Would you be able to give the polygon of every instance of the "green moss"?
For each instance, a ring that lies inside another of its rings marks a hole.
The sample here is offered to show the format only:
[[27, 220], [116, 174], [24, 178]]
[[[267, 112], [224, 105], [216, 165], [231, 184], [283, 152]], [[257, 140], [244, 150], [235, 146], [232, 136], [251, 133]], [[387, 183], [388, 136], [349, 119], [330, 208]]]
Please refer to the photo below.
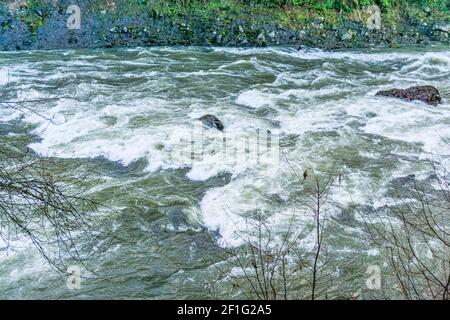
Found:
[[[376, 4], [382, 9], [382, 23], [388, 27], [394, 27], [404, 16], [425, 21], [430, 18], [430, 14], [424, 13], [425, 6], [434, 19], [439, 19], [443, 21], [450, 21], [449, 6], [448, 0], [208, 0], [78, 0], [83, 9], [94, 13], [107, 12], [107, 18], [113, 21], [129, 16], [164, 17], [179, 25], [193, 21], [217, 21], [218, 25], [225, 27], [230, 25], [237, 20], [242, 20], [256, 26], [271, 23], [288, 27], [293, 30], [311, 26], [311, 22], [320, 19], [324, 26], [337, 28], [343, 20], [352, 20], [363, 24], [367, 18], [364, 10], [365, 6]], [[44, 24], [48, 13], [44, 10], [49, 10], [48, 0], [28, 0], [21, 18], [29, 27], [33, 35]], [[258, 36], [250, 31], [246, 31], [246, 37], [251, 39]], [[116, 9], [110, 9], [114, 2]], [[210, 22], [204, 25], [212, 25]], [[192, 29], [186, 29], [187, 33]]]
[[[421, 18], [426, 16], [422, 9], [427, 6], [431, 11], [433, 15], [444, 19], [449, 19], [449, 6], [447, 0], [348, 0], [209, 0], [132, 0], [130, 1], [118, 1], [120, 14], [125, 15], [133, 14], [138, 15], [150, 15], [169, 18], [177, 22], [185, 21], [193, 17], [200, 18], [200, 20], [210, 21], [219, 18], [224, 24], [228, 24], [237, 19], [250, 20], [254, 24], [259, 19], [261, 23], [276, 23], [293, 28], [299, 27], [314, 19], [320, 18], [325, 25], [337, 26], [344, 18], [361, 22], [364, 15], [364, 6], [376, 4], [382, 9], [383, 23], [388, 26], [394, 26], [405, 12], [409, 12]], [[97, 0], [96, 5], [106, 4], [107, 0]]]
[[36, 35], [38, 28], [44, 24], [46, 20], [49, 15], [48, 9], [49, 9], [46, 2], [42, 0], [30, 0], [21, 7], [20, 18], [22, 22], [26, 23], [32, 35]]

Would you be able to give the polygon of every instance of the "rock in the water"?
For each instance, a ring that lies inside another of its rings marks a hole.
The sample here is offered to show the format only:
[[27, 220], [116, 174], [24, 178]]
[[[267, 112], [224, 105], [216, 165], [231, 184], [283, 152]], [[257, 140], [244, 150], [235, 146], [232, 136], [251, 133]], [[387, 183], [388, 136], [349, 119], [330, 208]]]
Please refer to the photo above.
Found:
[[201, 117], [199, 119], [205, 126], [216, 129], [220, 131], [224, 131], [224, 127], [222, 123], [218, 118], [213, 115], [208, 114]]
[[419, 100], [426, 103], [430, 105], [437, 106], [442, 100], [438, 90], [432, 86], [417, 86], [406, 89], [393, 89], [384, 91], [380, 91], [375, 94], [378, 96], [382, 96], [399, 98], [408, 101]]

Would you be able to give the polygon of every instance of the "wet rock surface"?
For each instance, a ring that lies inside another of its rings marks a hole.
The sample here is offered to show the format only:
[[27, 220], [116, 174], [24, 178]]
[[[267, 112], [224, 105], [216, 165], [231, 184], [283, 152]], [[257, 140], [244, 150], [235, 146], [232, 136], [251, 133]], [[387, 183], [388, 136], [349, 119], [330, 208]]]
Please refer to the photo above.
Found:
[[208, 114], [199, 118], [200, 121], [207, 127], [219, 130], [219, 131], [223, 131], [224, 129], [224, 127], [222, 123], [217, 117], [213, 115]]
[[435, 106], [442, 102], [442, 100], [439, 91], [435, 87], [431, 86], [416, 86], [405, 89], [393, 89], [382, 91], [376, 93], [377, 96], [382, 96], [402, 99], [408, 101], [412, 101], [416, 100], [421, 101], [427, 104]]

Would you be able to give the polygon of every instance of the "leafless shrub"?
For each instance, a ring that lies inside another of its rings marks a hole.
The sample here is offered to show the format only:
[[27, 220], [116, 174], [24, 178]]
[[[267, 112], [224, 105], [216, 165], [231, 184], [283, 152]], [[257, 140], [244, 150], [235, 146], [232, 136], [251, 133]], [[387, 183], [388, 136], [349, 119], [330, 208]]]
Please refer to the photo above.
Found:
[[374, 244], [381, 249], [389, 265], [389, 273], [395, 280], [403, 298], [412, 300], [433, 299], [449, 300], [450, 278], [450, 232], [449, 228], [450, 214], [450, 200], [449, 173], [442, 167], [434, 167], [432, 178], [432, 188], [423, 186], [415, 180], [409, 194], [400, 194], [399, 199], [393, 204], [386, 205], [386, 215], [374, 217], [366, 217], [366, 223], [367, 229]]
[[[226, 245], [221, 248], [223, 255], [221, 259], [224, 263], [217, 265], [218, 275], [217, 279], [209, 284], [208, 288], [213, 297], [219, 296], [218, 287], [228, 284], [237, 292], [249, 299], [271, 300], [282, 299], [320, 299], [327, 298], [335, 294], [332, 282], [335, 269], [329, 256], [324, 236], [328, 219], [326, 205], [331, 188], [336, 180], [336, 176], [329, 174], [325, 177], [318, 175], [314, 172], [309, 173], [305, 172], [304, 177], [299, 179], [298, 185], [300, 190], [295, 196], [296, 205], [290, 218], [286, 230], [277, 230], [269, 224], [267, 216], [260, 210], [255, 210], [252, 215], [247, 218], [245, 226], [237, 226], [236, 234], [243, 243], [239, 246]], [[307, 220], [303, 227], [299, 229], [298, 220], [300, 214], [306, 214]], [[302, 243], [306, 238], [314, 243], [311, 248], [306, 248]]]
[[[93, 239], [90, 215], [98, 205], [83, 186], [88, 179], [94, 173], [81, 170], [71, 173], [65, 160], [39, 157], [32, 153], [19, 138], [12, 138], [5, 132], [0, 132], [0, 236], [7, 247], [14, 246], [14, 242], [23, 237], [28, 238], [51, 266], [60, 271], [66, 272], [66, 260], [75, 261], [80, 264], [84, 265], [76, 240], [81, 236]], [[6, 108], [25, 113], [32, 113], [39, 116], [46, 121], [53, 122], [53, 118], [48, 118], [36, 111], [36, 106], [60, 98], [60, 96], [37, 100], [14, 101], [7, 98], [8, 84], [0, 92], [0, 108]]]

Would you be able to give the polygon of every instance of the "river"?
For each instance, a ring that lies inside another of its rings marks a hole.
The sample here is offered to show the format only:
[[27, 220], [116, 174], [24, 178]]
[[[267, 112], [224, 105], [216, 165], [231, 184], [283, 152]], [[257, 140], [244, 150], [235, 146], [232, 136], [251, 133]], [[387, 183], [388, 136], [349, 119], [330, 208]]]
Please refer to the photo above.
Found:
[[[86, 277], [79, 290], [68, 290], [65, 277], [52, 269], [26, 239], [17, 240], [13, 249], [0, 242], [0, 298], [115, 298], [119, 299], [136, 298], [209, 298], [205, 283], [219, 261], [216, 254], [224, 246], [240, 246], [240, 231], [250, 213], [256, 208], [266, 214], [272, 228], [283, 231], [295, 208], [295, 187], [304, 171], [326, 172], [337, 171], [340, 176], [339, 184], [333, 188], [329, 215], [332, 222], [330, 249], [362, 270], [369, 261], [380, 261], [379, 251], [371, 247], [361, 225], [361, 216], [376, 213], [382, 202], [391, 200], [394, 183], [412, 175], [425, 182], [432, 172], [431, 161], [450, 168], [450, 105], [450, 48], [437, 46], [424, 49], [414, 48], [355, 50], [331, 52], [317, 50], [299, 51], [292, 48], [235, 49], [226, 48], [166, 47], [124, 49], [0, 52], [0, 85], [8, 84], [8, 95], [17, 100], [62, 96], [36, 106], [38, 113], [55, 120], [51, 123], [31, 112], [23, 113], [0, 109], [0, 122], [13, 122], [41, 137], [28, 145], [38, 155], [72, 159], [75, 170], [94, 164], [99, 172], [90, 182], [92, 192], [104, 198], [111, 210], [98, 214], [100, 235], [89, 263], [101, 277]], [[261, 161], [248, 160], [224, 161], [221, 152], [206, 147], [203, 157], [192, 161], [179, 151], [191, 135], [196, 119], [206, 114], [216, 115], [225, 126], [224, 133], [209, 129], [202, 132], [209, 139], [220, 139], [224, 134], [231, 140], [269, 130], [282, 151], [280, 157], [266, 157]], [[378, 90], [405, 86], [432, 84], [440, 90], [445, 101], [437, 107], [374, 96]], [[356, 291], [363, 280], [349, 275], [349, 285]], [[295, 223], [299, 229], [306, 219], [299, 210]], [[307, 236], [302, 243], [306, 248], [309, 244]]]

